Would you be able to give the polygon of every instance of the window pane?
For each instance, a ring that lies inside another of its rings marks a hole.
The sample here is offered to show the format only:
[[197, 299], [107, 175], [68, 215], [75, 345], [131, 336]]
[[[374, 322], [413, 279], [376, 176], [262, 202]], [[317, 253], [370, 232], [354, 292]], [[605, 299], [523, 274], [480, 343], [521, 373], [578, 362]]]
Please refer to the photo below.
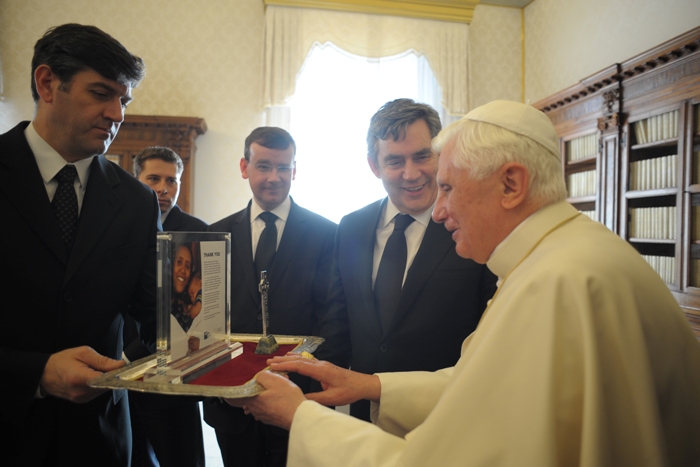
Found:
[[411, 98], [440, 109], [441, 95], [440, 90], [426, 59], [411, 52], [392, 57], [373, 59], [353, 56], [330, 45], [314, 47], [297, 79], [296, 93], [290, 102], [290, 131], [297, 144], [297, 179], [292, 185], [291, 194], [299, 204], [337, 222], [346, 214], [386, 196], [380, 180], [373, 175], [367, 163], [366, 135], [370, 118], [384, 103], [397, 98]]

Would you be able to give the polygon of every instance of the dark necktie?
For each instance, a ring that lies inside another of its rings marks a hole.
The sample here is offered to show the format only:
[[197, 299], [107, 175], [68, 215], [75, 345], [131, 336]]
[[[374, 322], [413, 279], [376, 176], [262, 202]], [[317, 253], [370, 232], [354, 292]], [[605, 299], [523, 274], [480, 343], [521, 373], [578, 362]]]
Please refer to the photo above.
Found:
[[52, 201], [51, 206], [58, 223], [62, 237], [69, 250], [72, 245], [78, 217], [78, 201], [74, 186], [74, 180], [78, 173], [74, 165], [65, 165], [57, 174], [54, 178], [58, 181], [58, 185]]
[[265, 227], [260, 236], [256, 249], [255, 257], [256, 277], [256, 281], [260, 281], [260, 271], [268, 271], [268, 276], [275, 255], [277, 244], [277, 229], [275, 223], [277, 216], [270, 212], [262, 212], [259, 216], [265, 223]]
[[379, 313], [383, 330], [387, 330], [398, 305], [407, 261], [407, 248], [405, 230], [414, 220], [410, 215], [398, 214], [394, 220], [394, 229], [387, 241], [380, 263], [375, 281], [374, 292], [376, 309]]

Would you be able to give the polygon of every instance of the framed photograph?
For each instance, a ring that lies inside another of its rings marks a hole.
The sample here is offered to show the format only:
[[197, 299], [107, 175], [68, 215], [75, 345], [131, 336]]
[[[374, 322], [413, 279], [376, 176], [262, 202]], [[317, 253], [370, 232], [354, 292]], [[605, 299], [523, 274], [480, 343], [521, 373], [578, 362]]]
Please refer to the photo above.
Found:
[[183, 383], [196, 377], [236, 356], [238, 347], [230, 341], [230, 233], [190, 232], [163, 232], [158, 234], [158, 293], [157, 316], [158, 326], [157, 345], [158, 363], [156, 368], [146, 374], [145, 379], [156, 377], [173, 382], [173, 376], [181, 378]]

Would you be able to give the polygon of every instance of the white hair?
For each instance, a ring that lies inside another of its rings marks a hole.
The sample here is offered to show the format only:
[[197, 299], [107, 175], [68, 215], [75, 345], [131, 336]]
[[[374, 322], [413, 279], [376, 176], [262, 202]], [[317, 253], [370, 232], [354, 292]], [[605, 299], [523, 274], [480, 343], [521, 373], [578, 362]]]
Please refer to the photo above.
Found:
[[454, 141], [453, 162], [455, 166], [468, 171], [471, 179], [480, 180], [494, 173], [507, 162], [518, 162], [527, 168], [529, 175], [530, 197], [542, 204], [542, 206], [566, 199], [567, 195], [560, 158], [540, 144], [531, 139], [490, 123], [461, 119], [444, 128], [433, 141], [433, 148], [439, 154], [448, 142]]

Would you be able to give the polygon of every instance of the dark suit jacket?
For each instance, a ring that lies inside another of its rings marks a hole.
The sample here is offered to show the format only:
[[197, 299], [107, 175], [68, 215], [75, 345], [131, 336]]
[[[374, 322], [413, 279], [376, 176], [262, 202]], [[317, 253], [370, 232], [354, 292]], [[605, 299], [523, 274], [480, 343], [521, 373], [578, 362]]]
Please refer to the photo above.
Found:
[[36, 400], [35, 394], [46, 363], [52, 353], [87, 344], [99, 353], [115, 359], [121, 359], [123, 313], [128, 313], [142, 324], [143, 332], [155, 343], [156, 263], [156, 234], [159, 224], [159, 211], [155, 193], [116, 165], [99, 156], [93, 159], [72, 250], [69, 255], [62, 241], [35, 159], [23, 134], [28, 122], [24, 122], [0, 137], [0, 213], [3, 217], [1, 282], [8, 294], [3, 303], [3, 325], [0, 329], [0, 365], [4, 372], [1, 392], [4, 403], [0, 408], [0, 421], [8, 435], [0, 437], [0, 452], [7, 465], [41, 465], [47, 460], [54, 465], [88, 465], [98, 458], [101, 465], [127, 465], [129, 449], [128, 413], [122, 391], [110, 391], [85, 404], [76, 404], [50, 396]]
[[168, 214], [163, 224], [163, 231], [186, 231], [199, 232], [206, 231], [207, 227], [206, 223], [200, 219], [182, 211], [176, 203]]
[[[375, 306], [372, 282], [373, 258], [377, 226], [386, 200], [371, 204], [344, 217], [337, 231], [327, 311], [320, 334], [325, 340], [316, 353], [316, 357], [356, 371], [369, 374], [381, 372], [414, 371], [418, 370], [433, 371], [454, 365], [459, 358], [462, 342], [476, 327], [488, 301], [495, 291], [496, 277], [484, 266], [457, 256], [451, 235], [444, 226], [431, 221], [405, 280], [397, 311], [389, 328], [383, 331]], [[363, 419], [368, 417], [368, 403], [351, 406], [353, 415], [363, 412]]]
[[[269, 318], [269, 333], [281, 335], [318, 335], [321, 320], [325, 312], [330, 269], [336, 224], [299, 206], [293, 202], [272, 267], [268, 274], [270, 288], [268, 294]], [[228, 232], [232, 233], [231, 300], [231, 332], [236, 333], [262, 333], [262, 321], [260, 295], [258, 288], [259, 278], [256, 279], [252, 252], [251, 229], [249, 214], [250, 202], [247, 208], [211, 225], [208, 231], [217, 232]], [[240, 431], [252, 417], [244, 416], [242, 410], [209, 399], [204, 405], [205, 421], [213, 427], [230, 431]], [[304, 390], [308, 388], [308, 381], [297, 380]]]

